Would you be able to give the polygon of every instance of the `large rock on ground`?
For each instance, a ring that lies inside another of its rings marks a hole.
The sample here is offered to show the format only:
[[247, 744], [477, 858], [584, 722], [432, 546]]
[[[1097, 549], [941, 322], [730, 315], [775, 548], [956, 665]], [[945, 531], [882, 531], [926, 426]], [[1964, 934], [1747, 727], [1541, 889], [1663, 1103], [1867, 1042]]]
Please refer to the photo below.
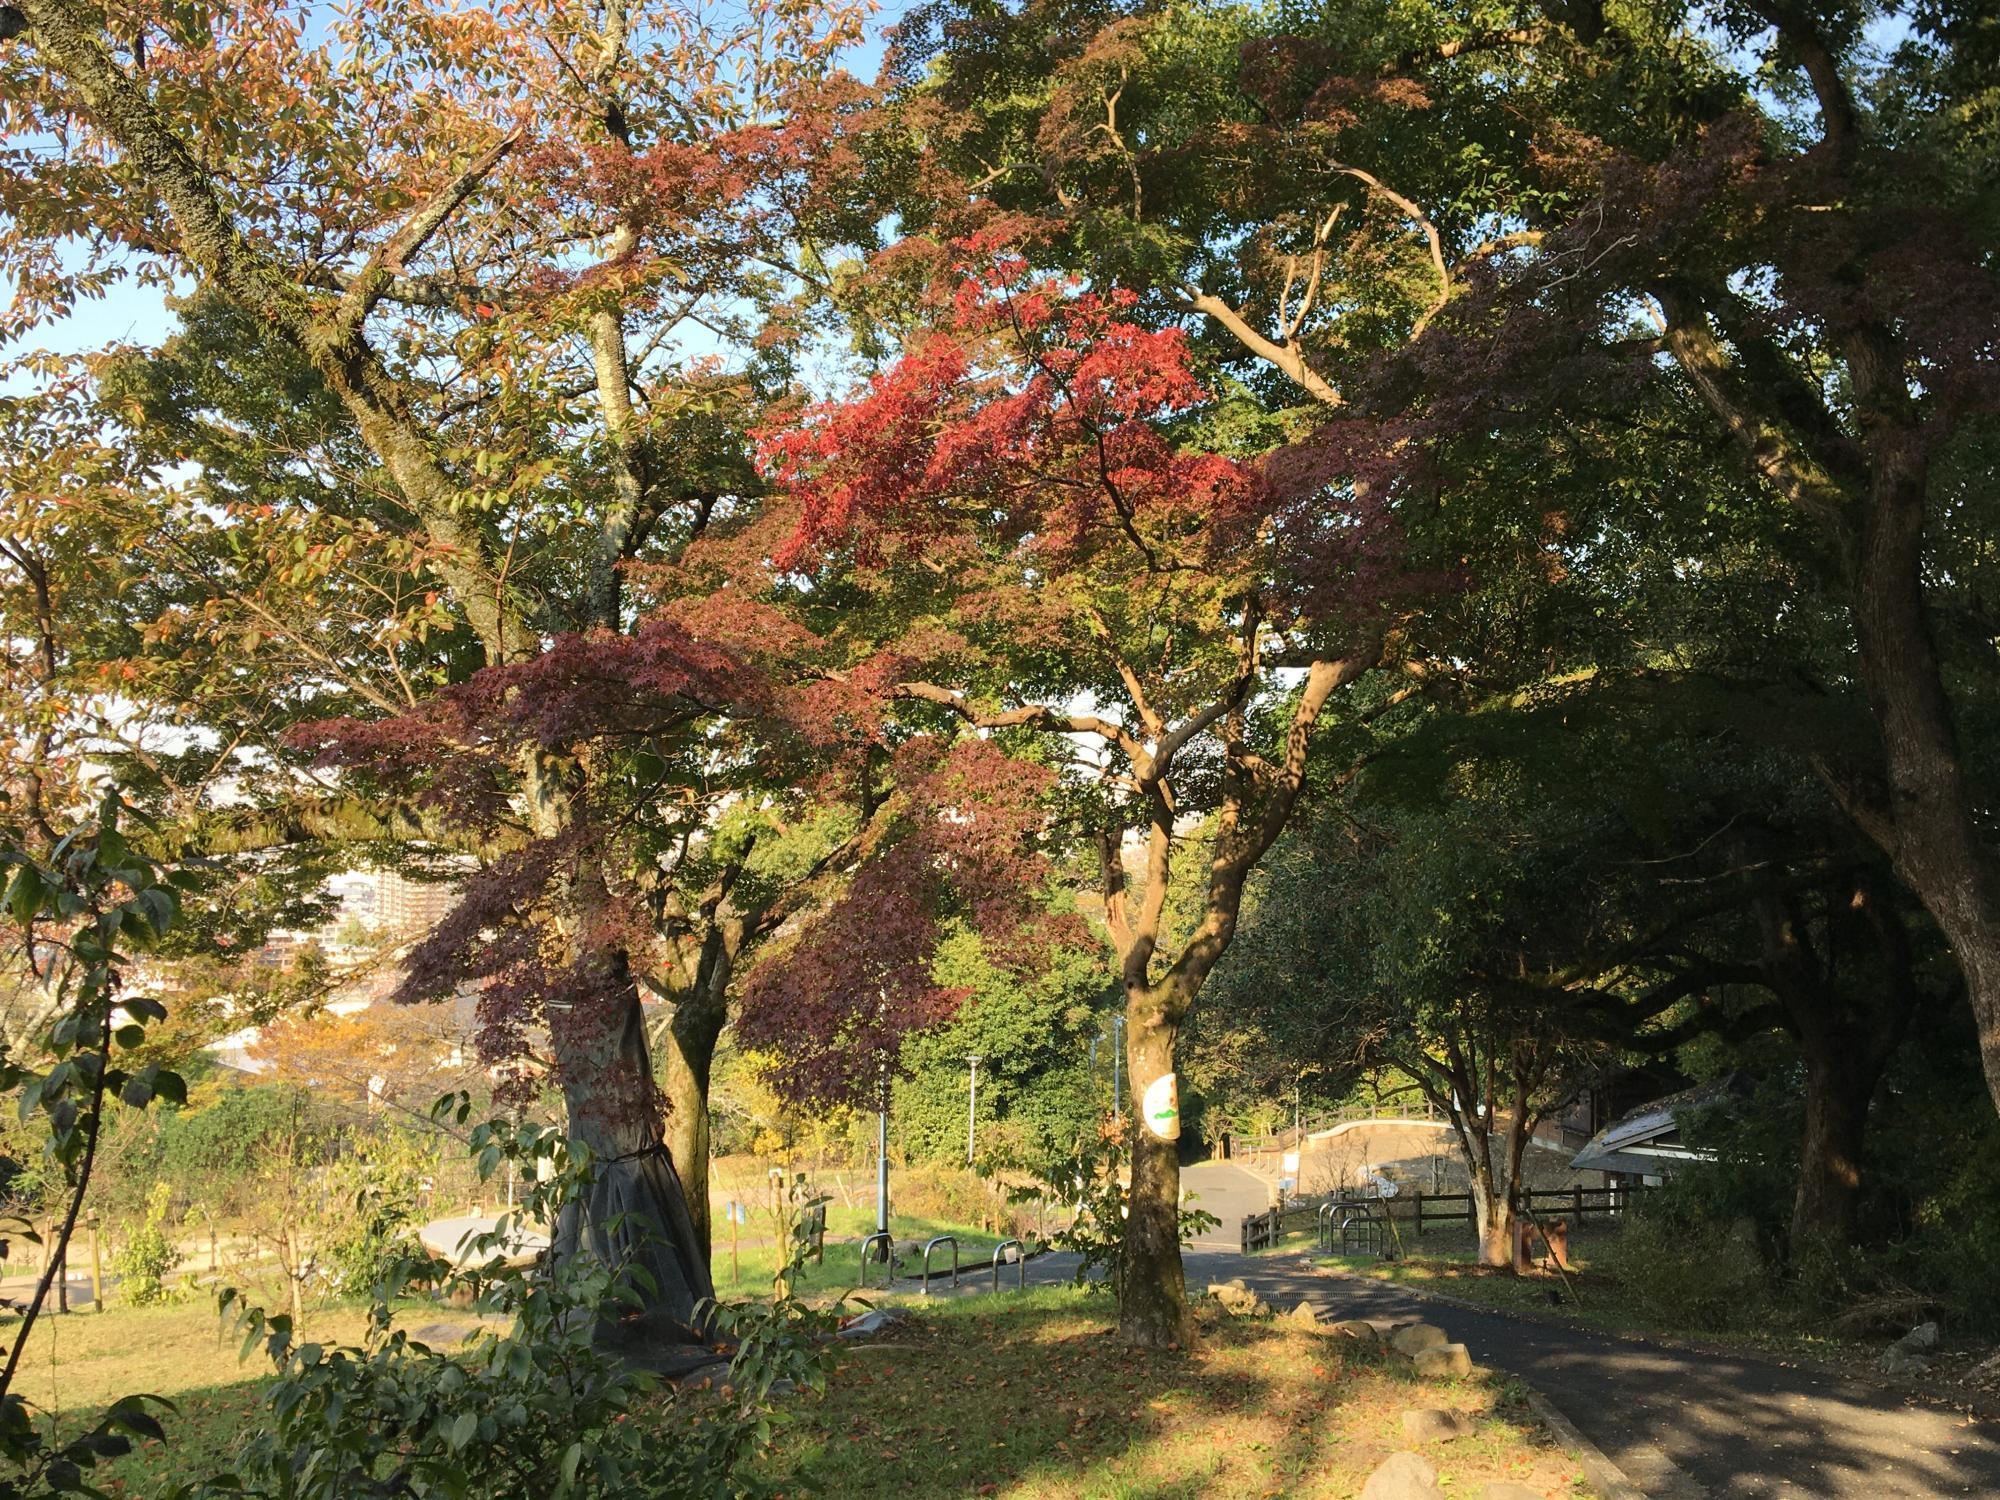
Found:
[[1473, 1371], [1473, 1365], [1466, 1345], [1448, 1343], [1423, 1349], [1415, 1355], [1415, 1372], [1424, 1378], [1439, 1379], [1469, 1376]]
[[1370, 1475], [1361, 1492], [1360, 1500], [1445, 1500], [1444, 1493], [1439, 1487], [1435, 1468], [1420, 1455], [1412, 1452], [1400, 1452], [1390, 1456]]
[[1390, 1336], [1389, 1341], [1392, 1348], [1405, 1355], [1414, 1356], [1423, 1350], [1448, 1344], [1449, 1339], [1443, 1330], [1427, 1323], [1419, 1322], [1396, 1329]]
[[1931, 1368], [1929, 1360], [1899, 1342], [1889, 1347], [1878, 1360], [1878, 1368], [1884, 1373], [1894, 1376], [1905, 1376], [1925, 1373]]
[[1270, 1307], [1238, 1278], [1227, 1282], [1210, 1284], [1206, 1290], [1226, 1311], [1235, 1316], [1269, 1316]]
[[865, 1338], [891, 1329], [905, 1320], [903, 1315], [891, 1309], [874, 1309], [845, 1321], [837, 1331], [839, 1337], [851, 1339]]
[[1319, 1315], [1309, 1302], [1301, 1300], [1286, 1316], [1287, 1321], [1308, 1328], [1317, 1329], [1319, 1325]]
[[1515, 1481], [1489, 1481], [1481, 1492], [1481, 1500], [1547, 1500], [1543, 1492]]
[[1934, 1321], [1927, 1321], [1914, 1327], [1897, 1341], [1897, 1345], [1911, 1352], [1920, 1352], [1934, 1348], [1939, 1342], [1940, 1332], [1939, 1325]]
[[1405, 1438], [1413, 1442], [1427, 1442], [1448, 1441], [1472, 1435], [1475, 1423], [1465, 1414], [1454, 1410], [1425, 1409], [1404, 1411], [1400, 1417]]
[[1371, 1344], [1380, 1343], [1380, 1333], [1371, 1323], [1357, 1319], [1339, 1320], [1325, 1326], [1325, 1331], [1330, 1334], [1353, 1339], [1359, 1342]]

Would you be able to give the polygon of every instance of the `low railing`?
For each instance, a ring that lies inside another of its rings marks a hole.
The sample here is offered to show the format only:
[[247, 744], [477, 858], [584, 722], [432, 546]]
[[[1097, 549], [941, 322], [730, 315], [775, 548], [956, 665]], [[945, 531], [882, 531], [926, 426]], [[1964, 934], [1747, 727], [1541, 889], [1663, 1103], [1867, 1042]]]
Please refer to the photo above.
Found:
[[1322, 1253], [1332, 1253], [1336, 1232], [1336, 1221], [1344, 1205], [1341, 1199], [1329, 1199], [1318, 1206], [1315, 1216], [1316, 1239]]
[[954, 1235], [942, 1235], [929, 1240], [923, 1248], [923, 1268], [922, 1295], [929, 1296], [931, 1275], [930, 1262], [932, 1254], [940, 1245], [950, 1244], [952, 1253], [952, 1284], [954, 1288], [958, 1285], [960, 1264], [958, 1241]]
[[861, 1241], [858, 1288], [864, 1289], [868, 1286], [867, 1271], [870, 1248], [879, 1241], [884, 1246], [882, 1257], [885, 1269], [884, 1288], [890, 1287], [894, 1278], [894, 1237], [885, 1231], [877, 1231]]
[[1316, 1111], [1303, 1117], [1297, 1125], [1282, 1126], [1270, 1132], [1231, 1134], [1232, 1155], [1296, 1150], [1303, 1138], [1340, 1124], [1372, 1120], [1387, 1122], [1417, 1120], [1433, 1122], [1442, 1118], [1435, 1105], [1425, 1097], [1403, 1095], [1372, 1102], [1358, 1103]]
[[992, 1257], [992, 1282], [995, 1293], [1000, 1289], [1003, 1255], [1009, 1248], [1013, 1249], [1018, 1272], [1018, 1290], [1025, 1290], [1025, 1273], [1027, 1258], [1023, 1244], [1019, 1239], [1005, 1239], [995, 1246]]

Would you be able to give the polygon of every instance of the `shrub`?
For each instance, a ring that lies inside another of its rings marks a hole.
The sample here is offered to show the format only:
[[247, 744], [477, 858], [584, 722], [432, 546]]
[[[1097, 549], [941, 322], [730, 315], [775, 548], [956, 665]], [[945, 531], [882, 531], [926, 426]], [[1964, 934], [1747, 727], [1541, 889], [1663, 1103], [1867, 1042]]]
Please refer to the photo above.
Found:
[[178, 1246], [164, 1229], [173, 1189], [166, 1183], [158, 1183], [149, 1196], [144, 1218], [110, 1257], [110, 1270], [117, 1279], [121, 1296], [135, 1305], [150, 1305], [174, 1299], [177, 1294], [167, 1286], [167, 1279], [180, 1261]]
[[1630, 1307], [1648, 1320], [1664, 1326], [1718, 1331], [1755, 1322], [1768, 1315], [1772, 1280], [1759, 1247], [1756, 1225], [1746, 1218], [1729, 1225], [1638, 1210], [1626, 1219], [1619, 1233], [1597, 1253], [1600, 1267], [1621, 1283]]
[[435, 1141], [403, 1130], [386, 1129], [354, 1143], [348, 1155], [331, 1169], [331, 1195], [346, 1207], [335, 1228], [315, 1249], [314, 1258], [336, 1291], [345, 1296], [365, 1296], [386, 1277], [392, 1276], [409, 1251], [409, 1233], [417, 1223], [420, 1185], [437, 1171], [439, 1153]]

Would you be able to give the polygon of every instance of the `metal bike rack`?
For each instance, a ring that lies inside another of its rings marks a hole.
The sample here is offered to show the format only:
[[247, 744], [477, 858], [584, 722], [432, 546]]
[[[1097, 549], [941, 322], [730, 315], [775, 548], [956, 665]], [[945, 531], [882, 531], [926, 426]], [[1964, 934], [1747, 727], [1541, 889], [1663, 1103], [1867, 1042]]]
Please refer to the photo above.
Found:
[[1019, 1239], [1002, 1240], [994, 1249], [992, 1260], [993, 1289], [996, 1293], [1000, 1289], [1003, 1253], [1011, 1246], [1015, 1251], [1018, 1274], [1018, 1289], [1025, 1290], [1025, 1277], [1026, 1257], [1024, 1247]]
[[928, 1296], [930, 1287], [930, 1261], [933, 1251], [942, 1244], [950, 1244], [952, 1252], [952, 1286], [957, 1287], [959, 1276], [959, 1248], [955, 1235], [942, 1235], [929, 1240], [923, 1248], [923, 1277], [921, 1295]]
[[894, 1237], [885, 1231], [878, 1231], [866, 1237], [861, 1243], [858, 1287], [863, 1290], [868, 1286], [867, 1275], [870, 1248], [878, 1241], [884, 1244], [883, 1256], [885, 1268], [885, 1289], [892, 1284], [894, 1277]]
[[1341, 1206], [1337, 1201], [1330, 1200], [1316, 1209], [1317, 1242], [1322, 1253], [1332, 1253], [1333, 1249], [1334, 1215]]
[[1358, 1242], [1359, 1248], [1378, 1257], [1384, 1254], [1385, 1243], [1383, 1222], [1370, 1210], [1363, 1208], [1356, 1212], [1351, 1212], [1340, 1221], [1340, 1253], [1347, 1254], [1351, 1241]]

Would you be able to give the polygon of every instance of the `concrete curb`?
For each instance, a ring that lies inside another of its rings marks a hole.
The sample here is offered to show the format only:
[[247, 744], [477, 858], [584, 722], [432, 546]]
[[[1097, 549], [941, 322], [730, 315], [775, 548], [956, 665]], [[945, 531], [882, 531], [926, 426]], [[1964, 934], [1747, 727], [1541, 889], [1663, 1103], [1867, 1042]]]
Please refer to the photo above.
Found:
[[1644, 1492], [1631, 1482], [1622, 1469], [1589, 1439], [1542, 1394], [1522, 1382], [1528, 1404], [1537, 1417], [1552, 1433], [1560, 1444], [1583, 1466], [1587, 1479], [1601, 1500], [1649, 1500]]

